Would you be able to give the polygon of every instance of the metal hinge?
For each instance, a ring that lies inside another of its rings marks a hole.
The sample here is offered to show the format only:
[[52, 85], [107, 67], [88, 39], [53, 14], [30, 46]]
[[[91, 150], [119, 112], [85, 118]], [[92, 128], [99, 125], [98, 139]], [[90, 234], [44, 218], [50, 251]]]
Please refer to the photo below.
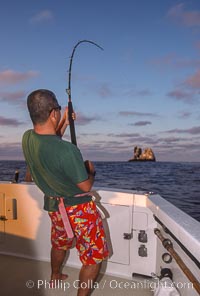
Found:
[[133, 230], [132, 228], [131, 233], [126, 233], [122, 234], [124, 235], [124, 239], [127, 240], [131, 240], [133, 237]]
[[7, 216], [0, 216], [0, 221], [6, 221], [9, 220], [5, 217]]

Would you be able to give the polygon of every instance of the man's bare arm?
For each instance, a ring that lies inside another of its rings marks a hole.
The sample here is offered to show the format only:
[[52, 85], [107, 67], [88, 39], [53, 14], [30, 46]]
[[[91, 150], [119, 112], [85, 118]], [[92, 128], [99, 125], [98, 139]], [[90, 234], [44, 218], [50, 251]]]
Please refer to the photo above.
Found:
[[77, 187], [81, 189], [81, 190], [85, 192], [89, 192], [91, 189], [93, 185], [94, 181], [94, 176], [90, 175], [89, 175], [87, 180], [86, 180], [82, 182], [77, 184]]
[[95, 176], [95, 170], [94, 166], [92, 162], [88, 160], [86, 160], [85, 163], [86, 169], [88, 173], [88, 179], [82, 182], [77, 184], [77, 187], [81, 189], [82, 191], [86, 192], [90, 191], [93, 185]]

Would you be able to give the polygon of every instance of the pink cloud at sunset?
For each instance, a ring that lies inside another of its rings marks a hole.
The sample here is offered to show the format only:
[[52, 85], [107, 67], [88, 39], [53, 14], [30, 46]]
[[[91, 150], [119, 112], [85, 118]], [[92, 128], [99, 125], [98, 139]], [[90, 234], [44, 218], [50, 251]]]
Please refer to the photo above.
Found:
[[189, 27], [193, 27], [200, 26], [200, 11], [198, 10], [193, 10], [189, 11], [185, 10], [184, 4], [182, 3], [180, 3], [171, 8], [168, 12], [168, 16], [183, 25]]
[[5, 85], [9, 85], [18, 83], [24, 81], [28, 80], [37, 76], [38, 76], [38, 72], [35, 71], [19, 72], [11, 70], [0, 71], [0, 84]]
[[185, 85], [195, 89], [200, 89], [200, 70], [198, 70], [195, 74], [189, 77], [185, 80]]

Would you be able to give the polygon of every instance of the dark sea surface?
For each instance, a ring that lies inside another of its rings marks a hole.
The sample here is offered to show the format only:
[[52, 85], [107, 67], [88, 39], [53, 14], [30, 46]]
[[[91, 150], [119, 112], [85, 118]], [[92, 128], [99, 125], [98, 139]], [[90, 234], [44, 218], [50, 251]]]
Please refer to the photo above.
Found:
[[[186, 163], [164, 162], [94, 162], [97, 174], [94, 186], [99, 187], [106, 187], [122, 189], [149, 191], [160, 194], [164, 198], [200, 222], [200, 163]], [[19, 170], [19, 181], [24, 181], [26, 166], [25, 161], [0, 161], [0, 181], [12, 181], [14, 178], [15, 170]]]

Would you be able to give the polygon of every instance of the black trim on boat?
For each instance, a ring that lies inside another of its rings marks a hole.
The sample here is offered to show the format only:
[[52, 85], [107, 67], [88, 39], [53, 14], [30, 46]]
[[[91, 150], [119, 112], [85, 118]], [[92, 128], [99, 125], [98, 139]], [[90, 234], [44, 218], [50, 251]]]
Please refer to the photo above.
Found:
[[132, 273], [132, 278], [137, 277], [142, 277], [146, 279], [152, 279], [153, 277], [153, 276], [141, 274], [142, 273]]
[[200, 270], [200, 263], [187, 248], [181, 243], [178, 239], [164, 224], [154, 215], [153, 215], [155, 220], [161, 225], [164, 231], [172, 237], [181, 248], [187, 255], [196, 265]]

